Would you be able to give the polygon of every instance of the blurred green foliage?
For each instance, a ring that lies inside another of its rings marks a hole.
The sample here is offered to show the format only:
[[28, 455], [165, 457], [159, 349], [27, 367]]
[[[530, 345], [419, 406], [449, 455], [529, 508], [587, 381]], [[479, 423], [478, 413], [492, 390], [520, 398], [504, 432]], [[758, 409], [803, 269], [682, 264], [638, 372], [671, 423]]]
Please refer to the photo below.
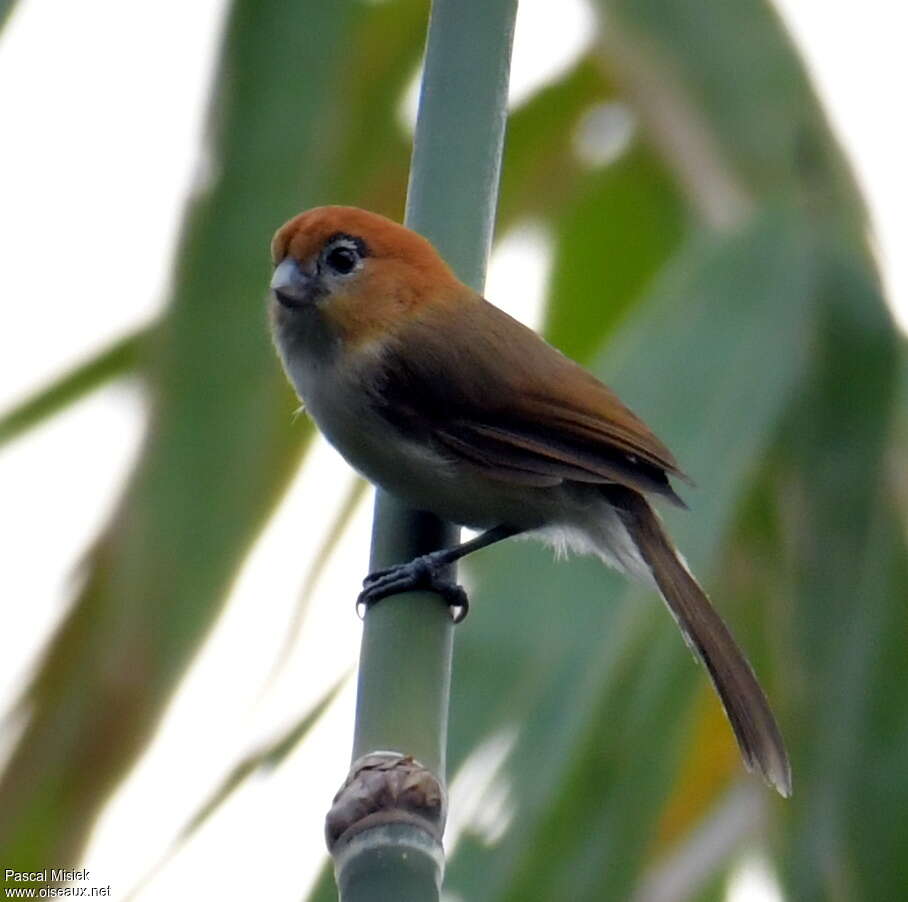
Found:
[[[905, 348], [882, 301], [859, 195], [781, 22], [765, 0], [600, 0], [605, 23], [591, 51], [512, 112], [504, 165], [499, 230], [533, 219], [549, 230], [555, 253], [545, 322], [548, 338], [611, 383], [669, 444], [700, 487], [685, 493], [693, 511], [666, 514], [673, 532], [754, 661], [778, 713], [792, 753], [795, 796], [786, 802], [761, 794], [761, 817], [735, 837], [702, 880], [677, 885], [675, 898], [717, 899], [740, 849], [751, 842], [768, 851], [787, 897], [799, 901], [900, 899], [908, 880], [899, 825], [908, 804], [908, 636], [905, 460], [908, 384]], [[324, 202], [353, 203], [401, 217], [410, 147], [396, 112], [421, 54], [428, 3], [409, 0], [364, 5], [354, 0], [233, 0], [210, 116], [213, 180], [188, 205], [172, 298], [159, 323], [115, 346], [0, 420], [0, 441], [8, 440], [107, 379], [138, 371], [152, 397], [150, 437], [111, 523], [92, 550], [90, 571], [23, 701], [28, 721], [0, 784], [0, 848], [23, 869], [76, 860], [98, 811], [147, 742], [180, 677], [221, 609], [227, 587], [284, 489], [311, 432], [304, 420], [290, 421], [292, 403], [261, 324], [268, 238], [275, 225], [300, 208]], [[645, 885], [732, 796], [741, 776], [730, 735], [698, 669], [655, 600], [587, 559], [553, 565], [546, 551], [512, 542], [467, 562], [474, 589], [473, 615], [458, 632], [450, 730], [451, 773], [488, 737], [513, 728], [517, 738], [501, 774], [511, 813], [509, 829], [493, 844], [468, 826], [450, 857], [447, 886], [468, 900], [645, 899]], [[590, 110], [605, 102], [625, 104], [637, 124], [628, 147], [610, 163], [590, 167], [575, 154], [576, 131]], [[305, 737], [308, 720], [282, 740], [280, 756]], [[327, 870], [312, 898], [333, 898]]]

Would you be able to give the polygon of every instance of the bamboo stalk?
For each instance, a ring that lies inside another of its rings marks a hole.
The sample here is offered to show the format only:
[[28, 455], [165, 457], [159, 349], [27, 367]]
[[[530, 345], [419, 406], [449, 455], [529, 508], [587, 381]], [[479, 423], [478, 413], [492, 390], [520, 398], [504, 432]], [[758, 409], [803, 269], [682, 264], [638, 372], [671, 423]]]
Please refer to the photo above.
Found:
[[[358, 902], [366, 899], [423, 900], [438, 899], [444, 866], [441, 836], [444, 820], [445, 751], [454, 626], [445, 603], [430, 592], [410, 592], [383, 600], [366, 613], [361, 651], [351, 779], [339, 797], [350, 790], [361, 804], [364, 778], [394, 781], [420, 796], [420, 805], [404, 804], [385, 785], [349, 823], [329, 820], [329, 836], [341, 902]], [[429, 238], [463, 281], [482, 291], [494, 224], [505, 123], [510, 55], [517, 0], [435, 0], [432, 6], [406, 210], [406, 224]], [[410, 510], [380, 489], [376, 496], [371, 568], [385, 567], [456, 542], [458, 529], [427, 514]]]

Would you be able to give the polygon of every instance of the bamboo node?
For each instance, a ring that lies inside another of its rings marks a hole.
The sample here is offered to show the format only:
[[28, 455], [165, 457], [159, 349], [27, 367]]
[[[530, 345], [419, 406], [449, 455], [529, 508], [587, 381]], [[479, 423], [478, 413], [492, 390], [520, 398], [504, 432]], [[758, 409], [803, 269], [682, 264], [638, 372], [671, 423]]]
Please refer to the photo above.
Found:
[[354, 761], [344, 783], [334, 798], [326, 819], [325, 832], [328, 849], [334, 855], [339, 844], [345, 844], [355, 835], [371, 827], [395, 823], [410, 823], [423, 829], [440, 843], [446, 816], [446, 799], [443, 786], [436, 776], [411, 756], [391, 751], [374, 751]]

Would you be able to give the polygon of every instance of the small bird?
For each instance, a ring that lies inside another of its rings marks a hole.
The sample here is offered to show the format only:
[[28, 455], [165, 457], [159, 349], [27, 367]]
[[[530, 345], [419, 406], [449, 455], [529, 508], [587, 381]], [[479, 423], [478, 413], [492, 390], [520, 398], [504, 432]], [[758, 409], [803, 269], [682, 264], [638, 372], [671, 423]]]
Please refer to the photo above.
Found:
[[466, 596], [445, 576], [448, 563], [511, 535], [529, 534], [564, 550], [592, 554], [659, 590], [689, 646], [706, 666], [724, 706], [746, 764], [786, 797], [791, 793], [790, 767], [781, 734], [764, 694], [741, 650], [669, 539], [646, 496], [683, 506], [668, 477], [684, 477], [668, 448], [605, 385], [518, 322], [462, 283], [425, 238], [385, 217], [353, 207], [325, 206], [303, 212], [279, 228], [272, 242], [271, 321], [275, 343], [285, 369], [302, 402], [329, 442], [364, 476], [413, 507], [483, 532], [470, 541], [367, 576], [361, 600], [368, 605], [390, 594], [417, 588], [434, 588], [462, 609]]

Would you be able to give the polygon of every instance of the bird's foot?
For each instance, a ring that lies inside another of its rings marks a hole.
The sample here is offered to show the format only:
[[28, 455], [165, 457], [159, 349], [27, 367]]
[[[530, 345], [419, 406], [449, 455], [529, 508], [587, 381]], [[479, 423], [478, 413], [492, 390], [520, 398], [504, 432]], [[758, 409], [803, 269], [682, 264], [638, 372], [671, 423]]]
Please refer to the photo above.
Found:
[[429, 590], [441, 595], [447, 602], [451, 610], [452, 619], [456, 623], [461, 623], [469, 611], [469, 601], [465, 590], [444, 573], [447, 562], [440, 562], [431, 553], [414, 559], [409, 562], [370, 573], [363, 581], [363, 590], [357, 599], [357, 610], [363, 613], [374, 604], [386, 597], [408, 591], [419, 590]]

